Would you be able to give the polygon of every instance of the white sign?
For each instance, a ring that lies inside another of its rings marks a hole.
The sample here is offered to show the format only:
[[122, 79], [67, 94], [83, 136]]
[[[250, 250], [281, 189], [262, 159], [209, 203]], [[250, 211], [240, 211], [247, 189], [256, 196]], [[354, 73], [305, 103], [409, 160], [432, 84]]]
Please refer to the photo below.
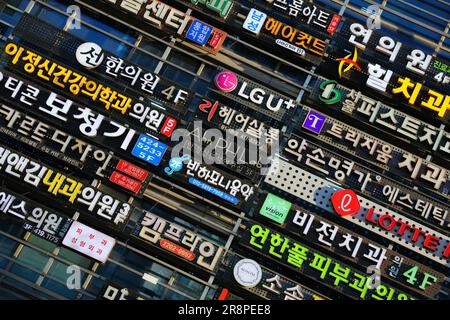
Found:
[[260, 31], [263, 26], [267, 16], [266, 14], [253, 8], [254, 9], [251, 9], [243, 25], [243, 28], [252, 32], [252, 33], [259, 34]]
[[74, 221], [63, 240], [63, 245], [88, 256], [102, 263], [105, 263], [115, 244], [115, 239], [109, 236], [87, 226], [79, 222]]
[[91, 42], [87, 42], [82, 44], [77, 48], [76, 53], [76, 58], [79, 63], [86, 68], [91, 69], [95, 68], [101, 65], [104, 58], [104, 54], [102, 48], [98, 44]]
[[256, 261], [249, 259], [243, 259], [236, 263], [234, 270], [234, 277], [239, 284], [245, 287], [251, 288], [257, 285], [261, 281], [262, 275], [262, 270], [260, 266]]

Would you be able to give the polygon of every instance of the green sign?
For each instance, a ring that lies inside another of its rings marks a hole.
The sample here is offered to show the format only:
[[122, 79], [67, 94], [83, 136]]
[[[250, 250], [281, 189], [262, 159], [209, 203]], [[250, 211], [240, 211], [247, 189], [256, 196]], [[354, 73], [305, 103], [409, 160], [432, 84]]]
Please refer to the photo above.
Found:
[[287, 216], [292, 204], [289, 202], [274, 195], [269, 193], [266, 198], [260, 210], [260, 214], [280, 224], [283, 224]]

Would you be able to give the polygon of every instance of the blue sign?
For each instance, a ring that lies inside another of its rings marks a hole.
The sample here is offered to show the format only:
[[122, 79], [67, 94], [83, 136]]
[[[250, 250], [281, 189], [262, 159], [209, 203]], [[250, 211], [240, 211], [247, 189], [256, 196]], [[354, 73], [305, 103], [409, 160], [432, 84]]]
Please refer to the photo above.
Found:
[[153, 165], [158, 166], [162, 159], [164, 154], [167, 149], [166, 145], [144, 134], [142, 134], [139, 138], [134, 147], [132, 151], [132, 155], [141, 159]]
[[187, 35], [186, 33], [186, 38], [201, 45], [202, 46], [206, 44], [214, 28], [196, 19], [195, 18], [188, 30]]
[[238, 203], [238, 199], [220, 190], [194, 178], [189, 178], [189, 183], [196, 186], [200, 188], [229, 202], [235, 205]]

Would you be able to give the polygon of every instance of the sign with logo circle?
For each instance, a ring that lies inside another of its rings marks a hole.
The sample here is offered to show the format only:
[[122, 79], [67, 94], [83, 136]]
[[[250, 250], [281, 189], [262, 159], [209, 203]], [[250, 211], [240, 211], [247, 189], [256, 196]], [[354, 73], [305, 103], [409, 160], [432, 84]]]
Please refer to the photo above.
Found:
[[79, 64], [85, 67], [85, 68], [92, 69], [100, 66], [104, 58], [104, 54], [102, 48], [98, 44], [91, 42], [87, 42], [82, 44], [77, 48], [76, 53], [76, 58]]
[[238, 84], [238, 80], [235, 74], [229, 71], [223, 71], [219, 73], [215, 77], [214, 81], [217, 88], [224, 92], [231, 92], [236, 89], [236, 88]]
[[360, 208], [360, 203], [356, 194], [354, 191], [348, 189], [335, 192], [331, 198], [334, 209], [340, 216], [352, 215], [358, 212]]
[[260, 266], [256, 261], [249, 259], [242, 259], [234, 265], [234, 270], [233, 272], [235, 280], [241, 285], [245, 287], [250, 288], [254, 287], [261, 281], [262, 275], [262, 270]]

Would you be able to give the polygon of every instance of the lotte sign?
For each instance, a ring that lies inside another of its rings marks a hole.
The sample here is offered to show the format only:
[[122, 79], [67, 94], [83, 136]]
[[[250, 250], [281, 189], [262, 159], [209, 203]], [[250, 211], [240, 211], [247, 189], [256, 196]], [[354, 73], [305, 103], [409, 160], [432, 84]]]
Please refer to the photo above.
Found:
[[355, 192], [351, 190], [348, 189], [335, 192], [331, 198], [334, 209], [340, 216], [352, 215], [358, 212], [360, 208], [360, 204], [357, 196]]

